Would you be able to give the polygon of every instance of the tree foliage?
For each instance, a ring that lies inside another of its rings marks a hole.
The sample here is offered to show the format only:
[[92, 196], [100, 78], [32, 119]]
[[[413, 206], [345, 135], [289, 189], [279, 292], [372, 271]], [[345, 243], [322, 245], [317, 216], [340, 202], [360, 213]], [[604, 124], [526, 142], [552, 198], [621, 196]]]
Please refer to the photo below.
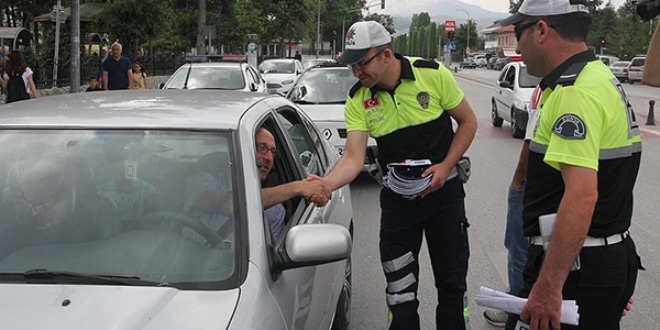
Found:
[[374, 21], [378, 22], [383, 25], [390, 34], [392, 34], [396, 33], [396, 31], [394, 27], [394, 23], [393, 19], [390, 15], [384, 14], [372, 13], [364, 18], [365, 21]]

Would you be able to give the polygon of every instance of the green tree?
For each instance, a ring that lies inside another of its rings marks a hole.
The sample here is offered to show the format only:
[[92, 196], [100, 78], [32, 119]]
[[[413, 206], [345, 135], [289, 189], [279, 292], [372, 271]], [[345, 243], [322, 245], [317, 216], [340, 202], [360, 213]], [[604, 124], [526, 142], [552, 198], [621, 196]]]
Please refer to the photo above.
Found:
[[524, 0], [509, 0], [509, 11], [510, 13], [514, 13], [518, 11]]
[[386, 29], [390, 34], [392, 34], [396, 33], [392, 16], [385, 14], [372, 13], [364, 18], [365, 21], [375, 21], [381, 23]]
[[454, 43], [456, 44], [456, 48], [455, 52], [458, 54], [464, 54], [466, 49], [467, 42], [468, 28], [469, 26], [469, 46], [471, 50], [477, 50], [478, 41], [478, 37], [475, 20], [468, 20], [468, 22], [460, 25], [456, 30], [454, 38]]

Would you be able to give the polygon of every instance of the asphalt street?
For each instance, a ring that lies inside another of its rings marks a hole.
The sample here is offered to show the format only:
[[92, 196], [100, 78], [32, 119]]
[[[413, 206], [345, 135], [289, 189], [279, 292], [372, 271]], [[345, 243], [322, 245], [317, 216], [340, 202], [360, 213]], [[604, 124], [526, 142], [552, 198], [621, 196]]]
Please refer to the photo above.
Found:
[[[471, 256], [468, 278], [472, 330], [495, 329], [483, 319], [483, 308], [474, 304], [473, 299], [481, 285], [501, 290], [506, 290], [506, 250], [503, 243], [506, 212], [506, 194], [518, 157], [522, 141], [510, 137], [508, 122], [499, 128], [493, 127], [490, 120], [490, 101], [498, 72], [481, 69], [459, 71], [456, 76], [478, 118], [477, 135], [469, 151], [473, 166], [472, 177], [466, 185], [466, 206], [468, 218], [471, 224], [470, 231]], [[660, 183], [657, 167], [660, 162], [660, 134], [656, 126], [643, 126], [644, 138], [642, 164], [635, 191], [635, 204], [633, 224], [630, 231], [637, 244], [639, 253], [646, 270], [640, 273], [632, 312], [622, 322], [622, 329], [657, 329], [659, 319], [657, 312], [660, 308], [660, 258], [655, 254], [660, 246], [660, 221], [657, 221]], [[353, 329], [386, 329], [387, 311], [384, 292], [385, 279], [382, 273], [378, 250], [378, 240], [380, 208], [378, 202], [379, 186], [365, 174], [351, 184], [355, 224], [352, 315]], [[426, 246], [423, 246], [420, 258], [420, 287], [419, 294], [422, 329], [435, 329], [435, 307], [437, 300]], [[645, 124], [649, 98], [660, 97], [660, 90], [638, 85], [626, 85], [624, 87], [640, 118], [640, 123]], [[647, 108], [641, 110], [639, 105], [644, 102]]]

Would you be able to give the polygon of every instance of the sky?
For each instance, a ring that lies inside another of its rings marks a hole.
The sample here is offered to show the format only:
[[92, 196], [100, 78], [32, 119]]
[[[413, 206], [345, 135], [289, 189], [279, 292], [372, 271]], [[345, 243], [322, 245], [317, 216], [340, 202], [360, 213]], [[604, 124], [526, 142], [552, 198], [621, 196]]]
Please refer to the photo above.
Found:
[[[508, 0], [462, 0], [462, 2], [468, 3], [480, 6], [484, 9], [495, 12], [508, 12], [508, 8], [509, 4]], [[434, 1], [432, 0], [421, 0], [424, 1]]]

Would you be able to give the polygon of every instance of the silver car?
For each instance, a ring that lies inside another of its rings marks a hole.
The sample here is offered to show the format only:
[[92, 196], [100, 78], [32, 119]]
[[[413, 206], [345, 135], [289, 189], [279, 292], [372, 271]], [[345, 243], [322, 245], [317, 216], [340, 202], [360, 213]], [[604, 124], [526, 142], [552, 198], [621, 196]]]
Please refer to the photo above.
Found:
[[[261, 205], [261, 188], [255, 155], [255, 130], [265, 125], [276, 138], [275, 169], [262, 185], [270, 186], [304, 178], [309, 174], [325, 175], [339, 158], [308, 116], [286, 98], [246, 92], [158, 90], [97, 93], [77, 93], [8, 104], [0, 107], [0, 166], [2, 193], [0, 220], [0, 296], [12, 298], [0, 301], [0, 329], [132, 329], [136, 330], [315, 329], [347, 329], [350, 323], [352, 222], [351, 194], [348, 186], [334, 192], [331, 201], [322, 208], [300, 197], [284, 202], [286, 229], [278, 239], [273, 239]], [[218, 206], [218, 210], [203, 212], [195, 202], [207, 191], [213, 191], [210, 205]]]
[[631, 62], [629, 61], [619, 61], [610, 65], [609, 67], [612, 72], [619, 81], [624, 82], [628, 79], [628, 68]]
[[265, 81], [254, 67], [244, 62], [205, 62], [203, 63], [187, 63], [178, 68], [172, 76], [160, 87], [163, 89], [202, 89], [225, 90], [234, 90], [256, 92], [265, 92], [266, 88]]
[[[347, 133], [344, 115], [344, 107], [349, 92], [358, 80], [347, 66], [334, 63], [325, 63], [307, 69], [296, 81], [291, 91], [287, 94], [287, 98], [301, 107], [312, 119], [322, 132], [323, 137], [335, 146], [339, 155], [343, 155], [345, 148]], [[368, 165], [375, 162], [368, 157], [376, 157], [377, 153], [376, 141], [369, 136], [368, 143], [368, 150], [365, 159], [365, 165], [364, 170], [368, 170]]]

